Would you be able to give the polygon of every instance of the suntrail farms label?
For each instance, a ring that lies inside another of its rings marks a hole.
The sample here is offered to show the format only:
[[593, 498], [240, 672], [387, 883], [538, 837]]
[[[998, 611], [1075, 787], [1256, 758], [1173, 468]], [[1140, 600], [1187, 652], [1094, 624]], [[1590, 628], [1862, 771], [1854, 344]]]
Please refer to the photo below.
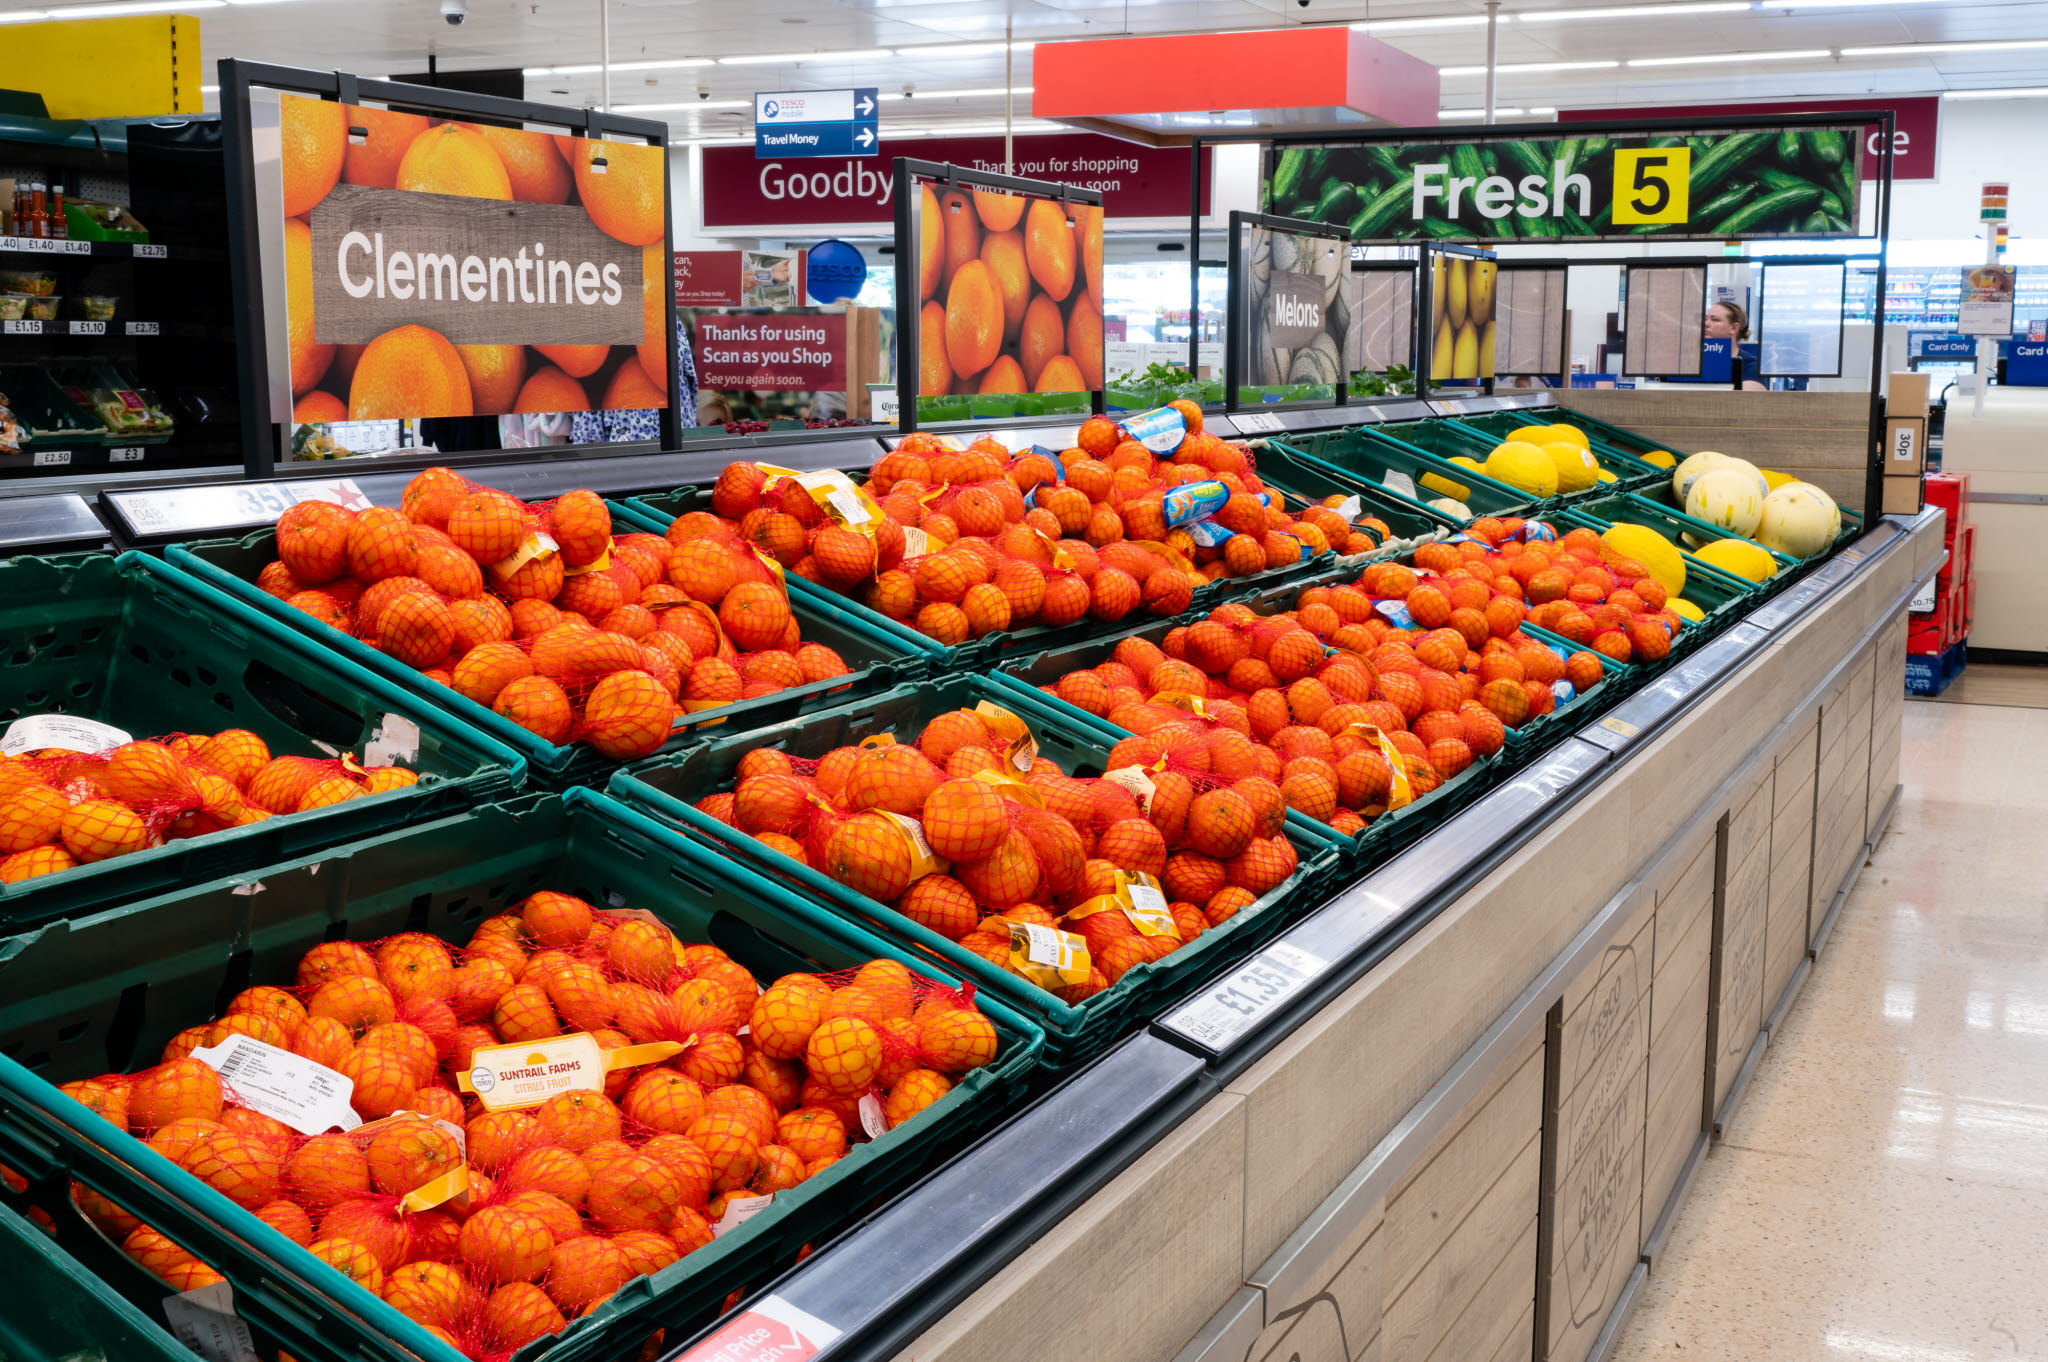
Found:
[[638, 344], [643, 338], [643, 252], [600, 231], [580, 206], [514, 202], [340, 184], [311, 213], [315, 340], [321, 344], [363, 344], [407, 323], [429, 327], [456, 344]]

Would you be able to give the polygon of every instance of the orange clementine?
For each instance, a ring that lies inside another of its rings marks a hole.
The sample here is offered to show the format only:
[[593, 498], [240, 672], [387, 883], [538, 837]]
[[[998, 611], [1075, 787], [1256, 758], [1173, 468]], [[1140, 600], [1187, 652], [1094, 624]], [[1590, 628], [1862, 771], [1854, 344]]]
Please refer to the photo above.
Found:
[[976, 257], [961, 264], [951, 277], [946, 300], [946, 345], [948, 360], [955, 375], [963, 377], [977, 374], [993, 362], [1002, 344], [1003, 304], [993, 275], [986, 264]]
[[1039, 393], [1068, 393], [1088, 391], [1079, 368], [1071, 358], [1065, 355], [1059, 355], [1048, 361], [1042, 370], [1033, 391]]
[[406, 325], [382, 334], [366, 346], [351, 381], [349, 415], [354, 420], [471, 415], [475, 409], [467, 372], [458, 350], [440, 333], [419, 325]]
[[334, 358], [334, 346], [315, 344], [312, 245], [310, 227], [301, 218], [287, 218], [284, 238], [287, 293], [287, 324], [292, 390], [295, 396], [308, 391], [325, 375]]
[[1044, 294], [1033, 298], [1027, 308], [1018, 343], [1019, 360], [1027, 381], [1035, 386], [1040, 372], [1049, 360], [1066, 350], [1065, 328], [1057, 304]]
[[572, 164], [579, 198], [594, 224], [605, 233], [629, 245], [644, 246], [666, 239], [666, 159], [660, 147], [581, 139], [574, 144]]
[[938, 196], [945, 246], [943, 274], [939, 282], [940, 289], [946, 288], [961, 266], [979, 257], [981, 233], [978, 218], [970, 205], [968, 193], [960, 190], [948, 190]]
[[[1089, 294], [1084, 291], [1076, 294], [1069, 312], [1065, 339], [1068, 354], [1075, 362], [1082, 376], [1084, 389], [1092, 391], [1103, 387], [1103, 332], [1100, 313]], [[1200, 430], [1199, 420], [1188, 425], [1190, 430]]]
[[610, 346], [601, 344], [577, 345], [537, 345], [533, 347], [572, 377], [583, 378], [595, 373], [609, 357]]
[[1103, 231], [1104, 209], [1095, 205], [1075, 205], [1072, 211], [1076, 249], [1087, 287], [1087, 293], [1099, 313], [1103, 298]]
[[1002, 301], [1003, 311], [1003, 337], [1005, 344], [1014, 343], [1021, 329], [1032, 290], [1032, 281], [1025, 259], [1022, 234], [1014, 230], [990, 232], [983, 240], [980, 258], [990, 272]]
[[947, 353], [947, 311], [938, 301], [927, 301], [921, 310], [919, 353], [920, 359], [919, 392], [928, 395], [940, 395], [951, 391], [952, 372]]
[[636, 359], [620, 365], [607, 387], [601, 406], [609, 410], [644, 410], [659, 409], [667, 406], [666, 394], [649, 379]]
[[983, 225], [991, 232], [1004, 232], [1015, 228], [1023, 215], [1027, 200], [1020, 196], [1001, 191], [976, 188], [973, 193], [977, 213]]
[[348, 125], [364, 128], [366, 136], [361, 143], [350, 140], [346, 146], [341, 178], [343, 183], [393, 189], [401, 161], [411, 142], [430, 125], [426, 116], [364, 106], [345, 106]]
[[1032, 276], [1054, 301], [1064, 301], [1073, 288], [1076, 262], [1076, 235], [1066, 216], [1066, 210], [1057, 202], [1040, 199], [1031, 202], [1025, 218], [1025, 241], [1027, 258]]
[[1023, 372], [1017, 361], [1008, 355], [1001, 355], [986, 370], [979, 382], [977, 392], [987, 394], [1021, 393], [1027, 390]]
[[321, 424], [348, 420], [347, 407], [338, 397], [323, 390], [315, 390], [302, 397], [294, 406], [292, 419], [295, 424]]
[[920, 299], [929, 299], [933, 297], [940, 282], [943, 259], [943, 241], [944, 229], [937, 198], [929, 185], [920, 187], [919, 219], [920, 227]]
[[301, 217], [328, 195], [339, 179], [347, 145], [347, 115], [342, 105], [317, 99], [285, 95], [281, 106], [283, 209], [286, 217]]
[[668, 385], [668, 328], [667, 297], [672, 287], [672, 267], [670, 254], [665, 243], [652, 243], [643, 249], [643, 338], [637, 347], [639, 364], [658, 389], [666, 392]]
[[544, 365], [533, 372], [520, 388], [512, 409], [516, 413], [582, 412], [591, 410], [588, 396], [581, 384], [554, 366]]
[[497, 152], [509, 178], [512, 198], [522, 202], [561, 204], [567, 202], [572, 178], [562, 158], [555, 149], [552, 135], [527, 130], [478, 125], [476, 129]]
[[417, 135], [408, 147], [400, 163], [395, 188], [457, 196], [504, 200], [512, 198], [510, 179], [496, 151], [475, 126], [445, 122]]
[[524, 378], [526, 369], [526, 349], [519, 345], [457, 345], [456, 349], [461, 358], [469, 379], [475, 412], [486, 414], [501, 414], [509, 411]]

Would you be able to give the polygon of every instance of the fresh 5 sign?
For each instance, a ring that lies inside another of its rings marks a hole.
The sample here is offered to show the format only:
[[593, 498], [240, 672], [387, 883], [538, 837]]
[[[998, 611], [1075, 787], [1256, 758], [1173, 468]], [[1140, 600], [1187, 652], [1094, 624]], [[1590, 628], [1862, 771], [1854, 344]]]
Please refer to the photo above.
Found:
[[1555, 241], [1655, 235], [1672, 239], [1853, 236], [1859, 187], [1855, 127], [1734, 130], [1689, 136], [1637, 135], [1288, 146], [1267, 151], [1265, 198], [1267, 212], [1343, 226], [1352, 240]]

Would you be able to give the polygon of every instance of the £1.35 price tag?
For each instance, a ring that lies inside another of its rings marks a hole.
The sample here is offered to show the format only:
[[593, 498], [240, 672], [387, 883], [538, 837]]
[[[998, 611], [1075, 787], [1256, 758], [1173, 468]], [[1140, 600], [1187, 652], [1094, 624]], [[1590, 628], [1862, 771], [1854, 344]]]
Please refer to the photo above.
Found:
[[1165, 1027], [1213, 1051], [1223, 1050], [1317, 978], [1327, 968], [1327, 961], [1285, 941], [1275, 943], [1165, 1019]]

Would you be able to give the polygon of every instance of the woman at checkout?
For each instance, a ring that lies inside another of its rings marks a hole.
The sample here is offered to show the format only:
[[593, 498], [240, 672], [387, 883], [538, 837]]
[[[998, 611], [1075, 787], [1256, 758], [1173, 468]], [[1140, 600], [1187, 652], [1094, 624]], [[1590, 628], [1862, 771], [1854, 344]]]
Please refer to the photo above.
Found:
[[[1759, 347], [1749, 340], [1750, 330], [1746, 311], [1738, 304], [1728, 301], [1719, 301], [1707, 308], [1703, 329], [1704, 339], [1720, 339], [1730, 342], [1730, 351], [1742, 359], [1746, 375], [1753, 375], [1759, 366]], [[1744, 391], [1765, 391], [1766, 385], [1755, 378], [1746, 376], [1742, 384]], [[1710, 380], [1703, 377], [1699, 381], [1726, 381], [1725, 371], [1720, 380]]]

